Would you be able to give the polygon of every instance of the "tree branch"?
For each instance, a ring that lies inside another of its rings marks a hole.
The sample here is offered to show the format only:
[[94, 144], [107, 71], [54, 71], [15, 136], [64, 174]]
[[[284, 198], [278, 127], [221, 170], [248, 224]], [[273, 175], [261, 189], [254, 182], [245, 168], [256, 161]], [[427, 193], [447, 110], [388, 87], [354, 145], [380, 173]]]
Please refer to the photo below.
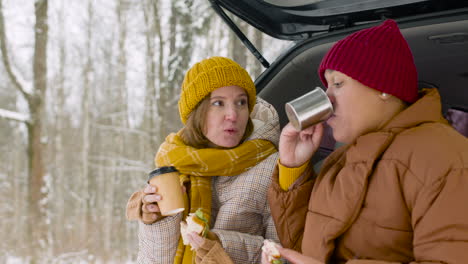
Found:
[[0, 109], [0, 118], [2, 118], [20, 122], [29, 123], [31, 122], [30, 117], [26, 114], [15, 112], [3, 109]]
[[22, 93], [26, 100], [31, 100], [30, 95], [19, 82], [17, 77], [16, 76], [13, 72], [10, 63], [7, 48], [7, 41], [6, 37], [4, 20], [2, 0], [0, 0], [0, 49], [2, 56], [3, 63], [9, 77], [14, 86]]

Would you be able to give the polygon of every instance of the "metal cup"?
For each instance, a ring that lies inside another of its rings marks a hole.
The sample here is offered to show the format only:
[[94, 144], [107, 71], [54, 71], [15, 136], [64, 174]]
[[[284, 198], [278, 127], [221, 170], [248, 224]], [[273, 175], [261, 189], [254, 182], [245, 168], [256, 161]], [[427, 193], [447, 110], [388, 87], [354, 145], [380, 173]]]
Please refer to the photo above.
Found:
[[324, 90], [319, 87], [315, 87], [317, 88], [310, 92], [299, 97], [285, 104], [285, 108], [287, 116], [291, 124], [299, 131], [323, 121], [325, 121], [333, 112], [333, 108], [332, 104], [329, 99]]

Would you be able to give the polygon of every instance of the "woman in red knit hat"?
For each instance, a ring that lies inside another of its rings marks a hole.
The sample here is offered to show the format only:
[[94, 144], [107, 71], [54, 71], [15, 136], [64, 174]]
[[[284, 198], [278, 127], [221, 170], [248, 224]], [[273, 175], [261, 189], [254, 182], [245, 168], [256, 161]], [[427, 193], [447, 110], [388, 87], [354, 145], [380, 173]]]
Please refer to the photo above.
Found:
[[333, 128], [333, 135], [336, 140], [345, 144], [333, 152], [324, 162], [319, 173], [315, 174], [313, 167], [309, 161], [318, 148], [323, 135], [323, 126], [319, 124], [299, 132], [289, 124], [284, 128], [280, 137], [278, 166], [269, 191], [269, 202], [281, 242], [284, 247], [280, 251], [283, 257], [294, 263], [348, 263], [352, 264], [417, 263], [468, 263], [468, 257], [468, 145], [468, 140], [452, 128], [442, 116], [440, 98], [437, 89], [423, 89], [418, 94], [416, 69], [411, 52], [395, 21], [387, 20], [380, 25], [356, 32], [335, 44], [324, 57], [318, 72], [336, 112], [326, 121]]

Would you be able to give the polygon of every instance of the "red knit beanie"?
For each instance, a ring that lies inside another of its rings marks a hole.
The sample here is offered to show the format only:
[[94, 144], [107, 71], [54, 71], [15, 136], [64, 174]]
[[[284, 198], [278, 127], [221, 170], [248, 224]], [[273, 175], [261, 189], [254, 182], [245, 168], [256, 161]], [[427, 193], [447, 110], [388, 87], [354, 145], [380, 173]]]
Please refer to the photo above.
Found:
[[393, 95], [402, 100], [411, 103], [415, 102], [418, 98], [417, 79], [417, 73], [412, 54], [407, 43], [394, 20], [387, 20], [380, 25], [356, 32], [337, 42], [328, 52], [322, 60], [319, 70], [319, 76], [326, 87], [328, 87], [324, 74], [326, 69], [336, 70], [347, 75], [365, 85], [376, 90]]

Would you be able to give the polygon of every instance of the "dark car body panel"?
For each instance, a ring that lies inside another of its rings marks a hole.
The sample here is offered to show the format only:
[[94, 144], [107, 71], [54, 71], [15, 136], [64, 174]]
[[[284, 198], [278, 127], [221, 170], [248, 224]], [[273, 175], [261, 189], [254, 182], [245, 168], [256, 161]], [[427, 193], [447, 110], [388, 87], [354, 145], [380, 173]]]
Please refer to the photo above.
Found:
[[353, 27], [360, 24], [371, 23], [382, 19], [388, 17], [395, 19], [422, 14], [437, 12], [459, 8], [464, 6], [464, 1], [458, 1], [448, 0], [444, 1], [422, 0], [329, 0], [316, 1], [318, 0], [300, 1], [260, 0], [209, 0], [214, 4], [219, 5], [261, 31], [278, 39], [297, 40], [306, 39], [316, 33], [333, 31], [339, 29]]

